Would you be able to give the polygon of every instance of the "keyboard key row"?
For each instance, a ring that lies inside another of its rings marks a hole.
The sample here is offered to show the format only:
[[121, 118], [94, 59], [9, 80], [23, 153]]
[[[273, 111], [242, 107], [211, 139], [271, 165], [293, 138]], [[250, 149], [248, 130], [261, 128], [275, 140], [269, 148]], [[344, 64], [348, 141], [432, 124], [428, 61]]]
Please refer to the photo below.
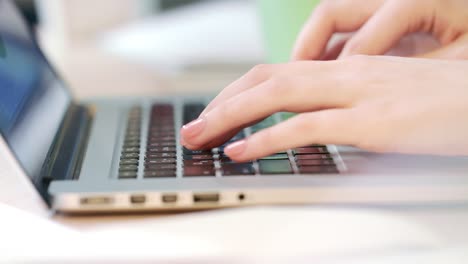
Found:
[[140, 153], [141, 120], [141, 108], [137, 106], [131, 108], [128, 113], [123, 145], [122, 147], [120, 159], [118, 177], [121, 179], [133, 179], [137, 178], [138, 168]]
[[[185, 177], [202, 176], [215, 176], [216, 174], [214, 163], [214, 158], [212, 150], [190, 150], [186, 148], [183, 148], [183, 169]], [[188, 104], [184, 106], [183, 114], [183, 118], [184, 124], [186, 124], [198, 118], [198, 117], [204, 109], [206, 105], [200, 104]]]
[[145, 158], [145, 167], [144, 178], [154, 178], [175, 177], [177, 168], [176, 164], [177, 160], [176, 139], [175, 135], [174, 110], [172, 104], [156, 104], [152, 106], [149, 125]]
[[[169, 104], [156, 104], [151, 107], [146, 150], [144, 161], [144, 178], [176, 177], [177, 168], [177, 156], [176, 135], [173, 106]], [[312, 145], [304, 147], [292, 149], [293, 159], [289, 158], [288, 152], [280, 152], [257, 160], [259, 175], [293, 174], [296, 166], [298, 173], [310, 174], [325, 173], [338, 173], [337, 169], [333, 159], [326, 146], [320, 145]], [[222, 176], [243, 176], [253, 175], [257, 173], [253, 162], [238, 163], [231, 160], [224, 152], [224, 147], [233, 142], [243, 139], [245, 135], [245, 131], [241, 131], [223, 145], [211, 150], [190, 150], [182, 147], [183, 176], [187, 177], [202, 176], [215, 176], [217, 169]], [[140, 153], [141, 119], [141, 109], [135, 107], [129, 111], [119, 170], [119, 178], [136, 178], [137, 176]], [[187, 123], [197, 118], [206, 106], [202, 104], [189, 104], [184, 106], [183, 113], [183, 122]], [[250, 128], [251, 132], [254, 133], [266, 128], [273, 126], [276, 122], [274, 117], [270, 117]], [[218, 160], [219, 168], [214, 166]]]

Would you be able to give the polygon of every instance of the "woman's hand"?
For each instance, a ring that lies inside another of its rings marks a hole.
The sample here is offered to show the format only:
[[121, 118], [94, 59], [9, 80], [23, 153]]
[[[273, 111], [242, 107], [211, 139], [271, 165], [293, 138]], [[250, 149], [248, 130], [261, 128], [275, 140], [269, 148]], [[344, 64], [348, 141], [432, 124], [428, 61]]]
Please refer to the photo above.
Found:
[[370, 151], [383, 152], [455, 154], [468, 154], [468, 61], [449, 61], [387, 57], [353, 56], [343, 60], [323, 62], [319, 61], [293, 62], [282, 65], [264, 65], [256, 67], [244, 76], [224, 90], [207, 108], [199, 119], [185, 126], [181, 131], [183, 144], [188, 148], [197, 149], [213, 147], [226, 141], [241, 129], [276, 112], [285, 111], [302, 113], [290, 119], [228, 146], [225, 151], [233, 160], [242, 161], [254, 159], [290, 148], [302, 146], [314, 143], [321, 144], [353, 145]]
[[[439, 45], [429, 43], [430, 51], [420, 46], [428, 46], [427, 38], [417, 35], [410, 39], [409, 43], [414, 54], [405, 54], [420, 57], [446, 59], [468, 59], [468, 0], [325, 0], [316, 8], [308, 22], [305, 26], [297, 41], [293, 56], [293, 60], [306, 60], [335, 59], [357, 54], [376, 55], [383, 55], [392, 49], [406, 36], [412, 33], [427, 33], [431, 35], [438, 41]], [[327, 45], [334, 34], [341, 32], [357, 32], [350, 37], [338, 42], [327, 49]], [[420, 53], [423, 49], [424, 53]]]

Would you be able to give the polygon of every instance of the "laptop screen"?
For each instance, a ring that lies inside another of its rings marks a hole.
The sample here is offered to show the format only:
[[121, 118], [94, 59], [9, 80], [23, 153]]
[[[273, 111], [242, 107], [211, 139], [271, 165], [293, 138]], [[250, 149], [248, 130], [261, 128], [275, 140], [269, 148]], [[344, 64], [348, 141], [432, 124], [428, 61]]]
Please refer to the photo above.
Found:
[[47, 154], [68, 106], [71, 101], [70, 95], [53, 71], [37, 46], [24, 20], [14, 5], [10, 0], [0, 0], [0, 132], [28, 175], [34, 182], [39, 175]]

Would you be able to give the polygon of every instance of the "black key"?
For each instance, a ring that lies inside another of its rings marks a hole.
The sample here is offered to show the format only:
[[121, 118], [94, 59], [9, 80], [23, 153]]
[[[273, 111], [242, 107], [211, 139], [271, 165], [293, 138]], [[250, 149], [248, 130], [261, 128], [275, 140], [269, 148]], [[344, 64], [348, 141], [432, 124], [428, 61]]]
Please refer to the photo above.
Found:
[[139, 161], [140, 160], [134, 159], [123, 159], [120, 161], [120, 165], [138, 165]]
[[159, 126], [158, 124], [158, 126], [150, 128], [149, 133], [151, 135], [155, 135], [165, 133], [169, 133], [175, 131], [174, 127], [172, 126]]
[[212, 160], [186, 160], [183, 162], [184, 166], [201, 166], [214, 165], [214, 161]]
[[149, 142], [148, 145], [149, 148], [158, 147], [174, 147], [176, 146], [175, 144], [177, 143], [173, 142]]
[[141, 113], [134, 113], [136, 114], [132, 114], [128, 115], [127, 119], [128, 121], [128, 123], [133, 122], [140, 122], [141, 120]]
[[156, 171], [145, 171], [144, 173], [144, 177], [146, 178], [150, 178], [167, 177], [175, 177], [176, 175], [176, 171], [174, 170], [158, 170]]
[[163, 164], [172, 163], [176, 163], [176, 159], [174, 158], [157, 158], [155, 159], [147, 159], [145, 163], [146, 164], [148, 165], [153, 164]]
[[168, 163], [164, 164], [146, 164], [145, 167], [147, 171], [162, 170], [176, 170], [177, 166], [175, 163]]
[[219, 159], [222, 164], [232, 163], [236, 163], [238, 162], [234, 161], [230, 158], [226, 156], [222, 157], [219, 158]]
[[138, 170], [138, 166], [134, 165], [123, 165], [119, 167], [119, 172], [128, 171], [136, 171]]
[[150, 159], [167, 158], [174, 158], [176, 157], [176, 153], [172, 152], [164, 152], [162, 153], [157, 153], [149, 155], [146, 155], [145, 159]]
[[141, 134], [140, 131], [127, 131], [125, 134], [125, 136], [130, 137], [140, 137]]
[[126, 148], [140, 148], [140, 142], [138, 141], [132, 141], [128, 142], [124, 142], [124, 143], [123, 147]]
[[134, 129], [140, 129], [141, 125], [141, 124], [140, 120], [129, 120], [127, 123], [127, 129], [131, 130]]
[[128, 147], [130, 148], [124, 148], [122, 149], [122, 153], [138, 153], [140, 152], [140, 148], [132, 147]]
[[297, 148], [293, 150], [293, 153], [296, 154], [324, 154], [328, 153], [328, 149], [325, 147], [303, 147], [301, 148]]
[[222, 163], [220, 164], [230, 164], [237, 163], [237, 162], [230, 159], [223, 159], [219, 161]]
[[141, 134], [141, 130], [126, 130], [125, 135], [127, 137], [140, 137]]
[[198, 118], [198, 117], [204, 109], [206, 105], [194, 103], [192, 104], [193, 103], [184, 105], [183, 120], [185, 125], [186, 124]]
[[215, 170], [213, 166], [185, 166], [184, 169], [184, 175], [187, 176], [191, 177], [192, 176], [215, 176]]
[[269, 156], [268, 156], [260, 159], [263, 160], [273, 160], [284, 159], [288, 159], [288, 155], [286, 154], [276, 154]]
[[255, 171], [252, 165], [252, 163], [231, 163], [229, 164], [224, 164], [222, 165], [222, 169], [223, 175], [227, 176], [238, 175], [254, 175]]
[[289, 160], [259, 160], [258, 162], [261, 174], [288, 174], [292, 173], [292, 169]]
[[334, 165], [334, 161], [329, 159], [330, 160], [299, 160], [296, 162], [298, 166], [327, 166]]
[[121, 157], [121, 161], [123, 159], [138, 159], [139, 157], [139, 153], [122, 153]]
[[140, 141], [140, 137], [138, 136], [139, 137], [135, 136], [128, 136], [127, 138], [127, 135], [124, 139], [125, 142]]
[[184, 147], [183, 149], [183, 153], [186, 155], [211, 155], [212, 153], [212, 151], [210, 150], [191, 150]]
[[140, 126], [129, 126], [131, 127], [126, 127], [128, 128], [124, 131], [126, 131], [126, 135], [129, 135], [133, 133], [134, 134], [138, 133], [138, 135], [141, 131]]
[[176, 139], [175, 136], [157, 136], [155, 137], [151, 137], [149, 140], [149, 142], [175, 142]]
[[210, 154], [202, 154], [200, 155], [183, 155], [184, 160], [212, 160], [213, 158], [214, 157]]
[[176, 152], [176, 147], [149, 147], [147, 150], [148, 153], [150, 154], [154, 153], [169, 152]]
[[135, 171], [122, 171], [124, 172], [119, 172], [118, 178], [119, 177], [121, 179], [133, 179], [137, 178], [137, 172]]
[[161, 137], [167, 137], [171, 136], [175, 137], [175, 131], [157, 131], [150, 134], [148, 140], [150, 141], [155, 140], [153, 141], [158, 141], [158, 138]]
[[313, 174], [332, 173], [339, 173], [338, 169], [334, 166], [301, 166], [303, 167], [299, 167], [299, 172], [302, 174]]
[[330, 159], [332, 158], [330, 154], [304, 154], [302, 155], [296, 155], [295, 158], [297, 160], [308, 160], [325, 159]]

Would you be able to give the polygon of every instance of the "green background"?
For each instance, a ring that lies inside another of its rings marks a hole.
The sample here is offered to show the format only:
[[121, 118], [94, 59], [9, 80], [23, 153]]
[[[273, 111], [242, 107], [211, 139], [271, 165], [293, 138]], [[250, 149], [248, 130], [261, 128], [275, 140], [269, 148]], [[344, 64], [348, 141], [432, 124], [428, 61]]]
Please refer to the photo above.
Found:
[[321, 0], [258, 0], [258, 4], [267, 53], [267, 59], [269, 63], [279, 63], [289, 61], [290, 55], [296, 39], [303, 25], [319, 2]]

